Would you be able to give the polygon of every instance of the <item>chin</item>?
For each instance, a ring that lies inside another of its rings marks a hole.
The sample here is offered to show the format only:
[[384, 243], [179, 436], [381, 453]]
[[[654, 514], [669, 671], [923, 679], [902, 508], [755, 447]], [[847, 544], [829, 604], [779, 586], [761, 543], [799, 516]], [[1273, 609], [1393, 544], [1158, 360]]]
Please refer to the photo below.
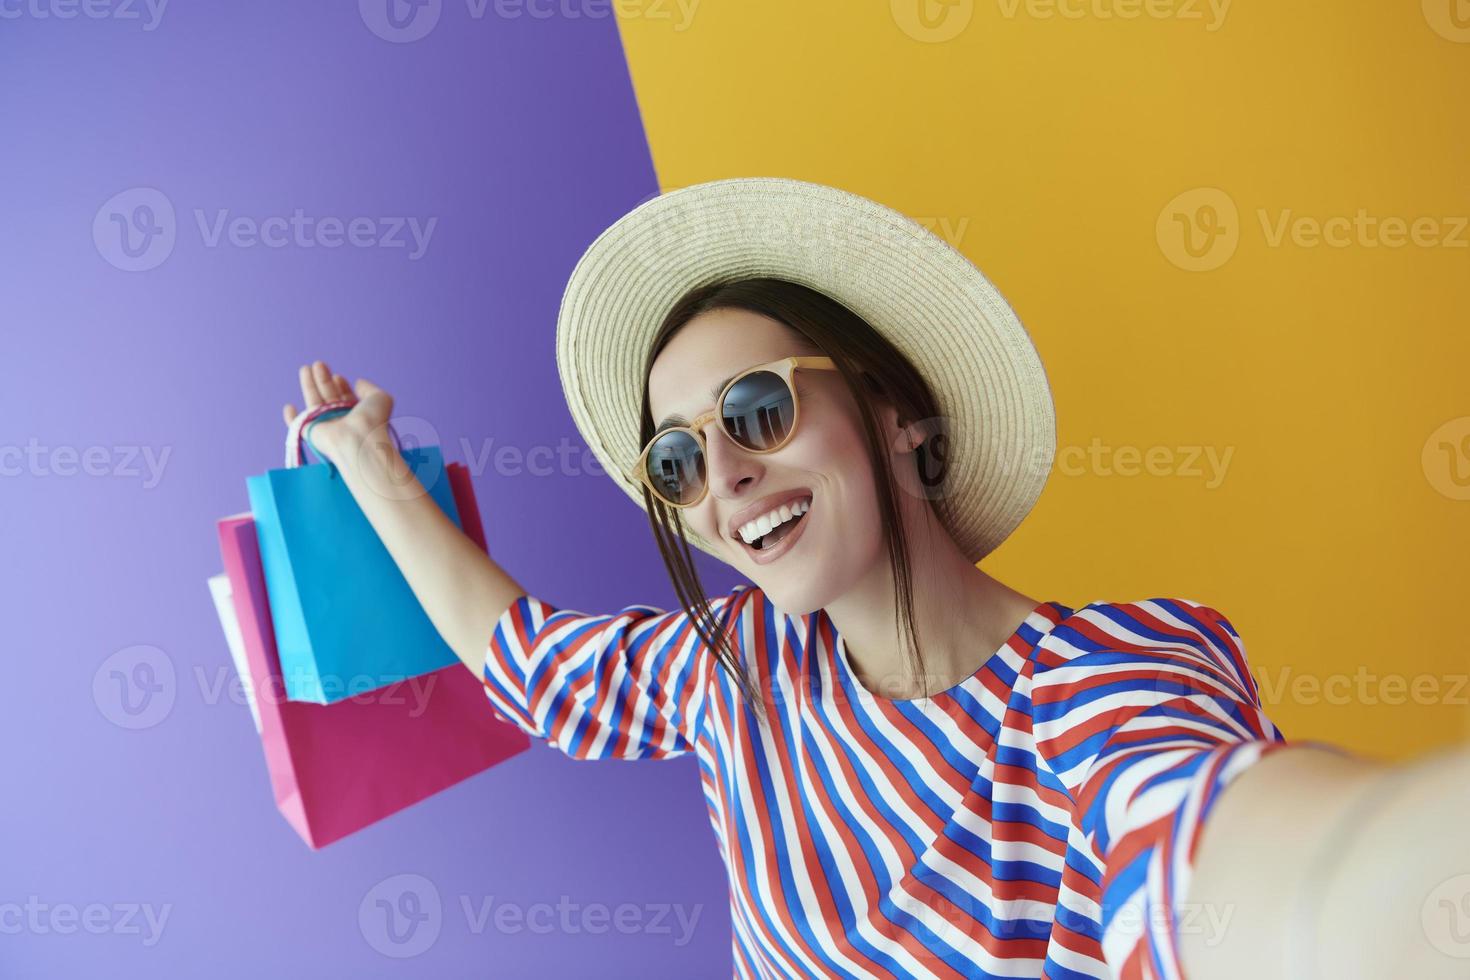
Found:
[[[824, 608], [831, 600], [826, 587], [814, 587], [808, 583], [791, 584], [774, 581], [768, 586], [755, 578], [756, 583], [775, 606], [788, 615], [797, 616], [805, 616]], [[765, 576], [770, 579], [779, 579], [778, 575]], [[814, 581], [821, 581], [818, 577]]]
[[820, 532], [826, 528], [812, 526], [804, 540], [797, 542], [796, 549], [769, 565], [755, 565], [748, 558], [736, 569], [746, 576], [786, 615], [805, 616], [826, 608], [853, 584], [852, 577], [841, 571], [850, 566], [850, 557], [844, 553], [835, 554], [824, 549]]

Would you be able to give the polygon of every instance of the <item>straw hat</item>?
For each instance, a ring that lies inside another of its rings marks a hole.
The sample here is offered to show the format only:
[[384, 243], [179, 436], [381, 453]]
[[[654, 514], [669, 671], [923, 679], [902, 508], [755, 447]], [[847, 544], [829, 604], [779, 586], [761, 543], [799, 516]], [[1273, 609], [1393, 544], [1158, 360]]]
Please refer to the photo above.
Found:
[[[826, 185], [780, 177], [742, 177], [692, 185], [649, 199], [623, 216], [594, 240], [572, 271], [559, 311], [556, 345], [558, 371], [572, 418], [605, 471], [641, 509], [644, 505], [641, 485], [624, 476], [643, 446], [638, 442], [644, 365], [655, 334], [672, 305], [690, 289], [729, 277], [767, 276], [793, 281], [823, 292], [865, 319], [913, 363], [936, 394], [950, 470], [940, 487], [925, 491], [960, 548], [975, 563], [992, 551], [1016, 528], [1038, 499], [1055, 459], [1055, 409], [1044, 368], [1030, 337], [1004, 298], [962, 253], [917, 222], [873, 200]], [[685, 524], [689, 543], [725, 560], [729, 555]]]

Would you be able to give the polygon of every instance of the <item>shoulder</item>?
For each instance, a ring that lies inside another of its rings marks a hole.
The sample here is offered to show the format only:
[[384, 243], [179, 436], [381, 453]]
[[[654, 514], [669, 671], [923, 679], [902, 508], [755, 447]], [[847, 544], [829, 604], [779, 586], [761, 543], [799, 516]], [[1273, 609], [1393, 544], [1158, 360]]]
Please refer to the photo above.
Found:
[[1156, 597], [1131, 601], [1093, 601], [1065, 615], [1040, 640], [1034, 652], [1034, 676], [1038, 684], [1060, 685], [1065, 688], [1091, 688], [1122, 685], [1174, 690], [1180, 686], [1202, 687], [1243, 701], [1257, 702], [1259, 698], [1239, 632], [1225, 615], [1211, 605], [1182, 597]]
[[1187, 598], [1156, 597], [1131, 601], [1095, 601], [1076, 609], [1061, 619], [1044, 639], [1044, 645], [1057, 655], [1072, 656], [1103, 650], [1148, 650], [1171, 649], [1190, 650], [1206, 656], [1228, 656], [1234, 658], [1242, 653], [1242, 643], [1238, 631], [1225, 615], [1212, 606]]

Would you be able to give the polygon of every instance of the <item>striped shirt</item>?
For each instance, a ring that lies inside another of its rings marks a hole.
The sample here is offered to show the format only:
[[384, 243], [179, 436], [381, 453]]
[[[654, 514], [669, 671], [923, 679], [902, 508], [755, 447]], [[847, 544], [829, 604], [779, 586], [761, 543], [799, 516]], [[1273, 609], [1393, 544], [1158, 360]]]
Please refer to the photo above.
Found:
[[1182, 598], [1089, 604], [1079, 609], [1044, 601], [971, 677], [927, 699], [891, 700], [868, 692], [853, 671], [842, 639], [825, 613], [785, 615], [758, 588], [743, 584], [711, 602], [769, 710], [762, 727], [685, 612], [631, 604], [615, 614], [586, 615], [523, 594], [499, 617], [490, 640], [483, 681], [494, 714], [578, 759], [660, 759], [695, 753], [712, 828], [730, 879], [734, 976], [741, 978], [822, 977], [1181, 977], [1177, 943], [1184, 931], [1223, 926], [1184, 901], [1202, 825], [1225, 784], [1263, 755], [1287, 743], [1266, 715], [1236, 630], [1218, 611]]

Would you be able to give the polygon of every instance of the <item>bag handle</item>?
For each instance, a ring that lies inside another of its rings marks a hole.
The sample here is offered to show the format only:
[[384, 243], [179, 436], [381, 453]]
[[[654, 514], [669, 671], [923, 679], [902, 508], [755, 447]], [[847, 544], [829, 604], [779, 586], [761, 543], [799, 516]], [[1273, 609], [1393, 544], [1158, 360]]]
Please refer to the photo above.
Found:
[[[336, 475], [336, 466], [320, 452], [310, 438], [310, 429], [317, 422], [346, 413], [357, 404], [356, 399], [329, 401], [298, 414], [288, 426], [285, 449], [285, 468], [295, 468], [305, 464], [305, 447], [309, 446], [318, 460], [328, 464], [332, 475]], [[398, 451], [402, 453], [402, 443], [390, 420], [388, 427]]]

